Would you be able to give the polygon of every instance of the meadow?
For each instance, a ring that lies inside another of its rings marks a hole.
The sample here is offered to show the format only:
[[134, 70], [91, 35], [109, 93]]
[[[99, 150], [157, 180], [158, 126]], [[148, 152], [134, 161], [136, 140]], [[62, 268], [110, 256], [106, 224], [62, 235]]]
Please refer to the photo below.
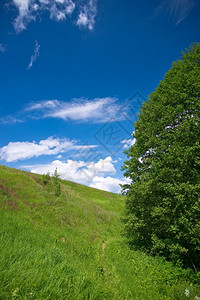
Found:
[[140, 300], [151, 299], [198, 299], [200, 295], [200, 286], [197, 274], [190, 270], [185, 270], [179, 265], [174, 265], [159, 257], [152, 257], [142, 252], [130, 249], [123, 234], [123, 220], [125, 198], [121, 195], [110, 193], [67, 181], [61, 181], [61, 195], [56, 198], [51, 182], [45, 185], [41, 175], [34, 174], [6, 167], [0, 166], [0, 300], [13, 299], [68, 299], [73, 300], [92, 299], [136, 299]]

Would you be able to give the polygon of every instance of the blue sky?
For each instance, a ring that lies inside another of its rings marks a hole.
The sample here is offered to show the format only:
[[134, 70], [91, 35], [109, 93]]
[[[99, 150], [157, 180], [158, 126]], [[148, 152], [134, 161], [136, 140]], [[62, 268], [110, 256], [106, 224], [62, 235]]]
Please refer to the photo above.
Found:
[[1, 164], [42, 174], [48, 171], [53, 172], [57, 166], [62, 178], [114, 192], [120, 192], [119, 183], [127, 182], [120, 170], [126, 157], [122, 152], [135, 142], [132, 136], [134, 122], [140, 105], [157, 86], [174, 61], [180, 57], [181, 51], [189, 47], [191, 43], [199, 42], [200, 34], [200, 2], [196, 0], [117, 1], [105, 0], [2, 0], [0, 4], [0, 130], [1, 133], [0, 148]]

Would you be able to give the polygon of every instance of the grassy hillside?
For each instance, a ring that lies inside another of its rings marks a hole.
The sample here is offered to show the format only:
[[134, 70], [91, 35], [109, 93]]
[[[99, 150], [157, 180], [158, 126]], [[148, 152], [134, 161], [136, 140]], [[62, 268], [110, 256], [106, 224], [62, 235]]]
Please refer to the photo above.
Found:
[[[188, 281], [188, 273], [159, 258], [152, 258], [143, 253], [130, 250], [121, 234], [123, 227], [121, 221], [124, 208], [124, 200], [122, 196], [87, 187], [74, 183], [65, 181], [61, 182], [62, 192], [61, 196], [55, 197], [51, 185], [44, 186], [40, 175], [33, 174], [0, 166], [0, 299], [92, 299], [192, 299], [196, 296], [200, 296], [200, 286]], [[185, 288], [191, 292], [188, 298], [185, 294]]]

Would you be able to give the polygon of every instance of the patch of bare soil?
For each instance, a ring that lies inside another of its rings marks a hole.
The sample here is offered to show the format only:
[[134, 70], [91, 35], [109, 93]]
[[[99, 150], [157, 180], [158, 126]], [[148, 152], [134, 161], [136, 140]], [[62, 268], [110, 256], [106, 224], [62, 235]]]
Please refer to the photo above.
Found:
[[33, 176], [32, 176], [29, 174], [24, 174], [27, 176], [31, 178], [37, 183], [43, 187], [44, 187], [44, 184], [43, 184]]
[[3, 185], [0, 185], [0, 189], [4, 190], [10, 197], [13, 197], [18, 198], [18, 196], [11, 190], [13, 189], [8, 188]]
[[102, 245], [102, 251], [104, 252], [106, 245], [107, 242], [103, 242]]

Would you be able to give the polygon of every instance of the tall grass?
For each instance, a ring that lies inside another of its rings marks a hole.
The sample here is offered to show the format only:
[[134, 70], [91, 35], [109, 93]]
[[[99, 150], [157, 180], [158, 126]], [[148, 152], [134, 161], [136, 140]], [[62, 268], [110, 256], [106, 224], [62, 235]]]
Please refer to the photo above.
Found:
[[[137, 251], [130, 250], [121, 233], [123, 227], [121, 222], [124, 206], [124, 200], [122, 196], [90, 188], [70, 182], [65, 181], [61, 182], [62, 193], [59, 197], [55, 197], [50, 185], [42, 186], [42, 178], [38, 175], [0, 166], [0, 173], [0, 300], [10, 299], [114, 299], [193, 299], [200, 294], [200, 286], [191, 279], [191, 274], [177, 266], [158, 258], [154, 258]], [[189, 289], [189, 298], [185, 294], [185, 289]]]

